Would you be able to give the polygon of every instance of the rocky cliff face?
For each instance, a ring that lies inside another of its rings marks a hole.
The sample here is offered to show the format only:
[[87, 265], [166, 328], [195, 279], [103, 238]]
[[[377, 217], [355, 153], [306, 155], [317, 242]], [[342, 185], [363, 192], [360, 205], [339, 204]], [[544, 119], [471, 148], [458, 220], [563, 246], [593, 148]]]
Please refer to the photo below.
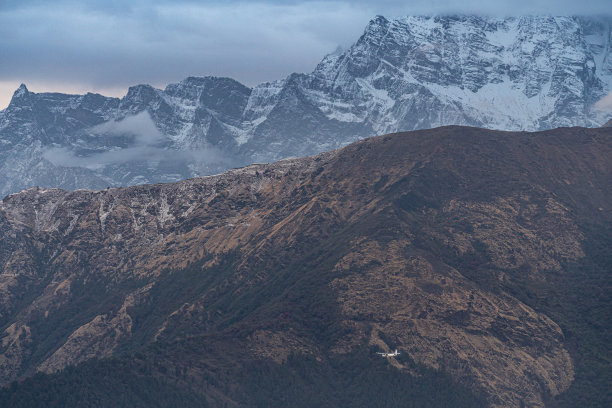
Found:
[[[534, 134], [494, 132], [462, 126], [366, 139], [342, 149], [309, 158], [286, 160], [270, 165], [254, 165], [213, 176], [173, 183], [94, 191], [69, 191], [36, 188], [8, 196], [0, 203], [1, 379], [4, 384], [40, 371], [49, 373], [93, 357], [128, 356], [154, 346], [154, 357], [162, 377], [183, 375], [213, 402], [236, 398], [236, 386], [223, 388], [220, 378], [250, 360], [283, 366], [291, 356], [306, 356], [320, 362], [363, 353], [375, 363], [377, 350], [399, 349], [404, 357], [388, 361], [408, 377], [416, 364], [446, 372], [497, 407], [541, 406], [567, 395], [597, 399], [578, 385], [592, 381], [582, 368], [606, 350], [610, 300], [610, 277], [605, 248], [612, 224], [612, 136], [608, 129], [562, 129]], [[583, 347], [579, 339], [586, 337], [596, 346]]]
[[199, 175], [212, 174], [241, 165], [312, 154], [342, 146], [366, 136], [455, 124], [506, 130], [535, 130], [566, 126], [598, 126], [606, 120], [592, 106], [612, 89], [611, 22], [606, 18], [526, 17], [500, 19], [470, 16], [454, 17], [408, 17], [391, 21], [379, 16], [369, 23], [363, 35], [348, 50], [326, 56], [311, 74], [297, 74], [250, 89], [228, 78], [189, 78], [160, 90], [147, 85], [133, 86], [122, 100], [95, 95], [32, 94], [23, 86], [17, 90], [9, 107], [0, 113], [0, 196], [34, 185], [75, 189], [174, 181]]

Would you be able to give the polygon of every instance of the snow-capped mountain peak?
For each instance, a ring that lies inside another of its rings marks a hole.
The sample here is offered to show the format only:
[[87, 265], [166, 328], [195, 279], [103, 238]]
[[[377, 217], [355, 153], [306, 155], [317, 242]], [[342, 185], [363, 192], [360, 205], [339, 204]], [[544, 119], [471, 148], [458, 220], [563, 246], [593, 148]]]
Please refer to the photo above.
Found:
[[28, 95], [30, 93], [29, 92], [25, 84], [22, 83], [19, 87], [14, 93], [12, 99], [13, 100], [17, 100], [22, 98]]
[[[565, 126], [599, 126], [610, 118], [592, 107], [612, 90], [611, 19], [601, 18], [530, 16], [503, 18], [472, 16], [410, 16], [393, 20], [378, 15], [369, 22], [362, 35], [351, 47], [326, 55], [311, 74], [293, 74], [284, 79], [258, 85], [251, 89], [232, 79], [217, 77], [189, 77], [162, 90], [148, 85], [132, 86], [124, 98], [108, 98], [96, 94], [74, 95], [29, 92], [24, 84], [17, 90], [9, 107], [0, 113], [0, 195], [34, 185], [70, 188], [89, 188], [172, 180], [217, 172], [243, 164], [311, 154], [342, 146], [363, 137], [385, 133], [456, 124], [507, 130], [534, 130]], [[138, 146], [138, 140], [151, 140], [144, 135], [139, 139], [127, 134], [99, 134], [100, 124], [115, 123], [134, 117], [129, 123], [145, 121], [143, 129], [157, 129], [166, 142], [152, 146]]]

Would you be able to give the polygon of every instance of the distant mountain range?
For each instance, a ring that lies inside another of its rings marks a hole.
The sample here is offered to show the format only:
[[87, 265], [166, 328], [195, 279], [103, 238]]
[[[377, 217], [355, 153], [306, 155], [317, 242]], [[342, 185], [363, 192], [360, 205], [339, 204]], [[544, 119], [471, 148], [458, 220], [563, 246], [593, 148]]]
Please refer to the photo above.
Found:
[[[318, 156], [248, 166], [218, 175], [172, 183], [90, 191], [32, 188], [0, 200], [0, 386], [27, 379], [0, 390], [0, 408], [87, 406], [114, 407], [371, 407], [610, 407], [612, 319], [612, 128], [571, 128], [532, 133], [512, 133], [454, 126], [370, 138]], [[399, 356], [382, 359], [376, 352], [399, 349]]]
[[246, 164], [312, 154], [346, 145], [361, 138], [385, 133], [457, 124], [507, 130], [537, 130], [565, 126], [597, 127], [610, 118], [593, 109], [594, 104], [612, 89], [611, 20], [606, 18], [548, 17], [493, 18], [469, 16], [441, 17], [407, 17], [391, 21], [379, 16], [371, 21], [360, 38], [349, 49], [326, 56], [311, 74], [298, 74], [249, 88], [229, 78], [191, 77], [160, 90], [147, 85], [133, 86], [121, 100], [95, 94], [75, 95], [29, 92], [23, 84], [15, 93], [8, 108], [0, 112], [0, 196], [35, 185], [76, 189], [174, 181], [194, 176], [211, 174]]

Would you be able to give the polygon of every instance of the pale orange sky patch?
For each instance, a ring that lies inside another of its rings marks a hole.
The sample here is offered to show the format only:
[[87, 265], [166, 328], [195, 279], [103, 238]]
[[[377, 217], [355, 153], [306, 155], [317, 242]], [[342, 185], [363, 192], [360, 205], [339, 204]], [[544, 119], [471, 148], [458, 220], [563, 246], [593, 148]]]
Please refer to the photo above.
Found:
[[[23, 81], [30, 92], [40, 93], [47, 92], [57, 92], [71, 94], [84, 94], [88, 92], [97, 93], [107, 96], [122, 97], [127, 93], [127, 87], [100, 87], [84, 84], [71, 84], [34, 82]], [[4, 109], [8, 106], [13, 95], [22, 82], [18, 81], [0, 81], [0, 110]]]

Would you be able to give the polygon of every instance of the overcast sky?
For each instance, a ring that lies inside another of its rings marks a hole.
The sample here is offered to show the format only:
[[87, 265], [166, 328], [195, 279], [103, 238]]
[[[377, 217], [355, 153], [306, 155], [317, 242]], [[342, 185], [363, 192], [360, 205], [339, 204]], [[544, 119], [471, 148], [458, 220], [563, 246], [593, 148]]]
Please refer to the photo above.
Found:
[[34, 92], [54, 91], [71, 93], [98, 92], [106, 95], [123, 96], [130, 85], [146, 83], [161, 87], [191, 75], [211, 75], [232, 77], [250, 86], [269, 80], [279, 79], [293, 72], [310, 72], [324, 55], [340, 46], [347, 47], [359, 37], [368, 21], [377, 14], [392, 18], [413, 14], [475, 13], [501, 16], [523, 14], [611, 14], [610, 0], [516, 0], [480, 1], [384, 0], [294, 1], [266, 0], [258, 1], [122, 0], [0, 0], [0, 109], [6, 107], [15, 89], [23, 82]]

